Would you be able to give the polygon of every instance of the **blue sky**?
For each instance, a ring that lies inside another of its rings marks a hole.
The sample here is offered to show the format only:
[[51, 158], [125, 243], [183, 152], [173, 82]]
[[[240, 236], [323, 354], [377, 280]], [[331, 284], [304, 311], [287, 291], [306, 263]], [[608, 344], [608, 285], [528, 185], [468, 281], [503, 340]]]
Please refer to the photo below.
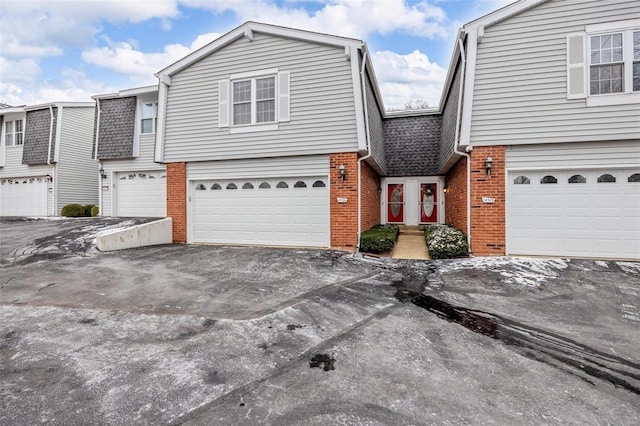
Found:
[[425, 100], [432, 106], [437, 106], [450, 58], [457, 29], [465, 23], [508, 4], [510, 0], [317, 0], [313, 1], [285, 0], [49, 0], [1, 0], [0, 8], [0, 101], [12, 105], [28, 105], [57, 101], [90, 101], [89, 96], [157, 83], [152, 74], [248, 20], [263, 22], [361, 39], [368, 43], [386, 108], [401, 107], [410, 100]]

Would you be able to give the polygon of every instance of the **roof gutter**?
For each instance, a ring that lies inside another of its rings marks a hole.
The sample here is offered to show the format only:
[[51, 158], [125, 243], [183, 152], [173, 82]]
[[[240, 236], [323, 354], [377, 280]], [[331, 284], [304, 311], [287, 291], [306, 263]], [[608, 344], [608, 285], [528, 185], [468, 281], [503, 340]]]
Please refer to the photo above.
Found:
[[48, 144], [47, 159], [47, 165], [51, 165], [51, 152], [53, 136], [53, 129], [54, 117], [53, 108], [52, 104], [49, 104], [50, 118], [50, 131]]
[[461, 63], [461, 82], [458, 95], [458, 100], [456, 122], [456, 128], [454, 144], [454, 152], [462, 156], [466, 157], [466, 165], [467, 171], [466, 175], [467, 179], [467, 183], [466, 187], [467, 191], [467, 240], [470, 251], [471, 249], [471, 194], [471, 158], [469, 153], [473, 149], [470, 143], [470, 141], [466, 148], [466, 152], [459, 150], [460, 144], [460, 135], [462, 104], [465, 83], [466, 61], [466, 54], [463, 41], [461, 37], [458, 37], [457, 40], [460, 51]]
[[357, 243], [354, 255], [360, 251], [361, 230], [362, 216], [362, 190], [361, 186], [362, 174], [361, 170], [362, 162], [372, 156], [370, 142], [370, 138], [368, 118], [368, 110], [365, 79], [365, 70], [368, 52], [365, 46], [363, 46], [363, 60], [360, 72], [360, 80], [362, 91], [362, 103], [364, 114], [365, 135], [367, 155], [358, 159], [357, 164], [358, 168], [357, 175], [358, 183], [357, 181], [358, 195], [357, 230]]

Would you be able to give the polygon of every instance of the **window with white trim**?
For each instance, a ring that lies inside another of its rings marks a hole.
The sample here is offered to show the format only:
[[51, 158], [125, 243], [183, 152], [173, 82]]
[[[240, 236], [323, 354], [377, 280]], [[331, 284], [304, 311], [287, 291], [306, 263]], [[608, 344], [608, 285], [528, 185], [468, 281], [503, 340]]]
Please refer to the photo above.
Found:
[[275, 75], [270, 77], [254, 78], [237, 81], [232, 81], [232, 101], [233, 105], [232, 122], [234, 126], [267, 123], [273, 123], [276, 121], [275, 114], [275, 99], [276, 95], [275, 84]]
[[567, 99], [586, 99], [588, 106], [634, 104], [640, 101], [640, 19], [627, 20], [586, 25], [583, 32], [567, 34]]
[[140, 105], [140, 134], [150, 134], [155, 133], [157, 117], [157, 102], [142, 102]]
[[16, 146], [23, 145], [24, 131], [24, 122], [21, 118], [20, 120], [6, 121], [5, 124], [5, 146]]

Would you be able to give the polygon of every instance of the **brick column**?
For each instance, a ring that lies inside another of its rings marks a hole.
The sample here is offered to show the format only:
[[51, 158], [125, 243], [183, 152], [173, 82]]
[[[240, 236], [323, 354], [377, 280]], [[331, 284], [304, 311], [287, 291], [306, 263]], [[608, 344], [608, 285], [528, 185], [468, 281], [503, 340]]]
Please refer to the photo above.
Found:
[[[357, 207], [358, 203], [357, 194], [357, 163], [358, 155], [355, 151], [348, 153], [336, 153], [330, 155], [330, 167], [329, 171], [330, 189], [330, 223], [331, 247], [336, 248], [350, 250], [354, 249], [357, 245]], [[344, 164], [346, 177], [345, 181], [340, 180], [339, 166]], [[338, 198], [347, 199], [346, 203], [338, 203]]]
[[450, 225], [462, 231], [466, 234], [467, 230], [467, 157], [461, 157], [447, 173], [445, 179], [445, 186], [447, 189], [445, 196], [445, 223]]
[[167, 173], [167, 217], [172, 217], [172, 234], [174, 243], [186, 243], [187, 239], [187, 210], [186, 163], [170, 163], [166, 165]]
[[[505, 227], [505, 201], [506, 197], [505, 184], [505, 146], [487, 146], [485, 147], [474, 147], [471, 153], [471, 215], [472, 253], [477, 256], [487, 256], [504, 255], [506, 246]], [[487, 176], [485, 168], [486, 158], [492, 156], [493, 164], [491, 175]], [[485, 203], [481, 200], [484, 197], [496, 199], [494, 203]]]

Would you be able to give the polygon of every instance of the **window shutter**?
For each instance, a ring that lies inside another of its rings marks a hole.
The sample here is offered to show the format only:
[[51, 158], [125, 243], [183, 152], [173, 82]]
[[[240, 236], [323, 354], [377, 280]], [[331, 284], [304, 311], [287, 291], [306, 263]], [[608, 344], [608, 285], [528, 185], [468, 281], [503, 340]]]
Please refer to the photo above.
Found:
[[225, 127], [229, 127], [229, 116], [230, 112], [229, 103], [229, 92], [230, 80], [219, 80], [219, 120], [218, 127], [221, 128]]
[[278, 121], [283, 122], [290, 121], [290, 72], [278, 72]]
[[587, 97], [586, 86], [586, 74], [585, 41], [586, 37], [585, 32], [567, 35], [567, 99], [583, 99]]

